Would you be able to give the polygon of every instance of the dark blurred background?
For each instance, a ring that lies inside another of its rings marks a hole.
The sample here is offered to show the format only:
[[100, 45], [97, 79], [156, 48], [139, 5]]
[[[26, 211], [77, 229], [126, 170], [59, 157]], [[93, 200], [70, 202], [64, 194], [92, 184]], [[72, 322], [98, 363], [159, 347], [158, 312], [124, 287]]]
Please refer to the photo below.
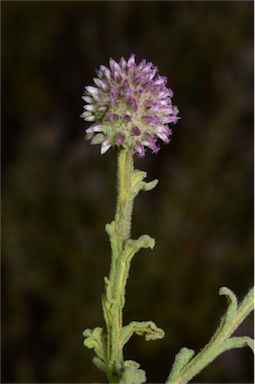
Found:
[[[227, 285], [241, 298], [253, 283], [253, 2], [56, 2], [2, 1], [2, 230], [2, 342], [3, 346], [2, 383], [65, 383], [104, 382], [106, 378], [91, 364], [93, 353], [83, 347], [82, 331], [88, 327], [102, 326], [101, 295], [103, 288], [103, 276], [109, 272], [110, 250], [104, 227], [114, 216], [116, 173], [116, 156], [114, 152], [99, 156], [99, 146], [92, 146], [84, 140], [85, 123], [79, 118], [83, 103], [81, 99], [84, 86], [90, 84], [97, 68], [111, 57], [118, 59], [134, 52], [139, 60], [146, 58], [158, 65], [161, 74], [169, 77], [169, 85], [175, 92], [174, 101], [179, 107], [182, 118], [175, 129], [171, 144], [163, 147], [158, 155], [148, 155], [145, 159], [136, 161], [136, 166], [147, 171], [150, 179], [160, 178], [158, 188], [149, 193], [140, 194], [136, 201], [132, 235], [151, 234], [157, 241], [154, 251], [141, 251], [133, 262], [127, 292], [125, 320], [153, 320], [167, 332], [164, 340], [148, 342], [138, 336], [133, 337], [125, 350], [126, 359], [138, 360], [146, 371], [148, 382], [164, 382], [176, 353], [184, 345], [197, 351], [208, 341], [226, 307], [224, 300], [217, 295], [219, 287]], [[199, 383], [253, 383], [253, 357], [249, 349], [226, 352], [194, 380]], [[251, 316], [241, 327], [237, 334], [252, 336], [253, 322]]]

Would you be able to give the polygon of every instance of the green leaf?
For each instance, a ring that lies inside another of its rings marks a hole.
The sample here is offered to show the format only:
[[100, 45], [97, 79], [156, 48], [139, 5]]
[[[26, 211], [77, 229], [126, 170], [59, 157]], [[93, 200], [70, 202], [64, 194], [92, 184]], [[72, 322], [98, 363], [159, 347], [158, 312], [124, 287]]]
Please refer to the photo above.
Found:
[[109, 236], [112, 236], [115, 228], [115, 223], [113, 220], [111, 223], [107, 223], [105, 226], [105, 230]]
[[221, 353], [230, 349], [238, 348], [242, 348], [248, 346], [254, 353], [254, 341], [252, 338], [245, 336], [241, 337], [232, 337], [225, 341], [222, 347], [221, 348]]
[[148, 235], [143, 235], [138, 238], [139, 239], [133, 240], [131, 239], [126, 242], [126, 245], [124, 251], [125, 255], [125, 259], [127, 256], [127, 260], [130, 261], [135, 254], [142, 248], [148, 248], [153, 249], [155, 245], [155, 240]]
[[141, 190], [145, 191], [149, 191], [153, 189], [158, 184], [158, 180], [157, 179], [150, 182], [148, 182], [142, 181], [146, 178], [147, 174], [146, 172], [138, 170], [134, 170], [132, 177], [131, 188], [132, 193], [135, 195], [137, 195]]
[[96, 329], [90, 330], [92, 329], [86, 329], [83, 333], [84, 338], [85, 336], [84, 344], [87, 348], [92, 349], [94, 349], [95, 352], [100, 359], [105, 360], [106, 354], [106, 342], [105, 337], [103, 334], [103, 329], [99, 327], [94, 328]]
[[183, 368], [184, 368], [194, 355], [194, 350], [183, 347], [176, 356], [175, 359], [173, 366], [168, 378], [167, 382], [170, 381], [170, 382], [176, 378]]
[[126, 367], [128, 368], [125, 368], [120, 380], [119, 384], [142, 384], [146, 382], [146, 376], [144, 371], [140, 369], [130, 367]]
[[227, 323], [228, 322], [232, 320], [231, 319], [234, 317], [238, 307], [238, 303], [236, 295], [229, 289], [226, 287], [221, 287], [219, 291], [219, 295], [224, 295], [226, 298], [228, 302], [228, 307], [225, 318]]
[[142, 189], [145, 191], [149, 191], [155, 188], [157, 185], [159, 181], [160, 180], [156, 179], [150, 182], [144, 182], [143, 185]]
[[124, 362], [124, 366], [128, 368], [139, 368], [140, 366], [140, 364], [135, 361], [131, 360], [127, 360]]
[[122, 341], [124, 346], [134, 333], [138, 335], [145, 335], [145, 341], [160, 339], [164, 337], [164, 331], [156, 326], [156, 325], [153, 321], [139, 322], [133, 321], [128, 325], [123, 327], [122, 334]]
[[93, 361], [94, 365], [100, 370], [106, 373], [107, 371], [107, 367], [105, 363], [100, 359], [98, 357], [94, 357], [92, 361]]
[[133, 172], [131, 182], [131, 186], [132, 190], [135, 190], [140, 183], [146, 178], [147, 174], [145, 171], [143, 171], [135, 169]]

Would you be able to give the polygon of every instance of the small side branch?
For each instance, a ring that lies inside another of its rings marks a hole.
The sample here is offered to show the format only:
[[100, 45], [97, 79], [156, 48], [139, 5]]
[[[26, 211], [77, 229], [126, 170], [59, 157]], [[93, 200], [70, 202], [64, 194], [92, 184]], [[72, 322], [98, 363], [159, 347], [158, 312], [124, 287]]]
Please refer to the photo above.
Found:
[[163, 338], [165, 334], [163, 330], [157, 327], [155, 323], [151, 321], [147, 321], [143, 322], [132, 321], [130, 324], [124, 327], [123, 326], [122, 339], [123, 346], [125, 345], [134, 333], [138, 335], [145, 335], [145, 339], [146, 341], [159, 339]]
[[226, 296], [228, 303], [228, 307], [226, 313], [222, 318], [218, 328], [208, 344], [196, 355], [193, 350], [186, 348], [182, 348], [176, 356], [173, 366], [166, 382], [168, 384], [186, 384], [221, 354], [229, 349], [240, 348], [247, 346], [253, 350], [253, 340], [248, 337], [230, 337], [233, 333], [254, 308], [254, 289], [251, 289], [245, 297], [239, 306], [235, 294], [229, 289], [225, 287], [220, 289], [219, 294]]

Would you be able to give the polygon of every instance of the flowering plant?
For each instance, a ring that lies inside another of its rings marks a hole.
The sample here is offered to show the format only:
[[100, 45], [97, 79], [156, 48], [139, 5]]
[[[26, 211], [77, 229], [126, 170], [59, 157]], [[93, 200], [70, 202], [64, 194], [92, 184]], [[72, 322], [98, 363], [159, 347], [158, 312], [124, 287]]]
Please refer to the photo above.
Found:
[[[172, 131], [167, 124], [176, 124], [179, 119], [177, 107], [172, 104], [173, 92], [166, 86], [167, 78], [158, 75], [158, 69], [151, 63], [143, 60], [137, 65], [135, 61], [135, 56], [131, 55], [127, 61], [121, 57], [119, 63], [110, 58], [110, 69], [101, 65], [94, 82], [96, 86], [86, 86], [83, 98], [86, 103], [82, 117], [93, 125], [86, 129], [86, 137], [93, 144], [101, 144], [101, 155], [112, 147], [117, 147], [118, 159], [118, 192], [115, 219], [105, 227], [106, 231], [109, 235], [112, 253], [110, 275], [104, 278], [105, 284], [105, 291], [102, 298], [102, 304], [105, 323], [105, 329], [98, 327], [84, 330], [85, 346], [94, 350], [97, 356], [92, 359], [98, 368], [104, 372], [110, 382], [126, 384], [141, 384], [146, 382], [145, 373], [137, 362], [130, 360], [124, 360], [123, 348], [134, 333], [145, 336], [145, 340], [154, 340], [164, 338], [164, 331], [156, 326], [154, 322], [148, 321], [139, 322], [133, 321], [127, 325], [123, 325], [123, 310], [125, 303], [125, 291], [132, 258], [142, 248], [153, 248], [155, 243], [154, 239], [147, 235], [143, 235], [136, 239], [131, 239], [131, 222], [134, 199], [140, 191], [150, 191], [157, 185], [158, 179], [150, 182], [145, 181], [146, 172], [134, 169], [134, 163], [133, 156], [144, 157], [147, 148], [156, 154], [159, 150], [159, 142], [169, 143]], [[253, 290], [250, 290], [239, 306], [234, 292], [224, 287], [220, 289], [219, 294], [226, 296], [228, 303], [228, 309], [223, 317], [217, 330], [207, 345], [196, 355], [194, 351], [185, 347], [177, 354], [166, 383], [183, 384], [187, 383], [219, 355], [228, 349], [248, 346], [253, 348], [253, 340], [248, 337], [231, 337], [234, 331], [253, 309]]]

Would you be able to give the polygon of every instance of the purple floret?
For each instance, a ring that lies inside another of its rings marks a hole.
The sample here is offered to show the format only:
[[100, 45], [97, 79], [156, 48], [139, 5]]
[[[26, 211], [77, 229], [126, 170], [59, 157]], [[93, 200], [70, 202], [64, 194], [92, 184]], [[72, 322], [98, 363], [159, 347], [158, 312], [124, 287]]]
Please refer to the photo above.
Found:
[[[110, 147], [116, 145], [120, 147], [128, 148], [142, 158], [145, 154], [145, 147], [155, 153], [159, 151], [159, 144], [160, 140], [164, 143], [169, 143], [172, 132], [168, 127], [168, 124], [176, 124], [180, 118], [178, 108], [172, 104], [173, 91], [167, 87], [167, 78], [158, 74], [158, 68], [144, 59], [138, 64], [136, 64], [135, 56], [133, 53], [127, 61], [123, 58], [118, 62], [110, 58], [109, 67], [101, 65], [97, 72], [98, 78], [94, 79], [95, 86], [87, 86], [85, 94], [83, 98], [86, 103], [84, 112], [82, 116], [86, 121], [93, 122], [92, 128], [87, 130], [88, 137], [92, 139], [92, 143], [102, 144], [101, 153], [105, 153]], [[100, 132], [94, 128], [95, 124], [100, 125]]]

